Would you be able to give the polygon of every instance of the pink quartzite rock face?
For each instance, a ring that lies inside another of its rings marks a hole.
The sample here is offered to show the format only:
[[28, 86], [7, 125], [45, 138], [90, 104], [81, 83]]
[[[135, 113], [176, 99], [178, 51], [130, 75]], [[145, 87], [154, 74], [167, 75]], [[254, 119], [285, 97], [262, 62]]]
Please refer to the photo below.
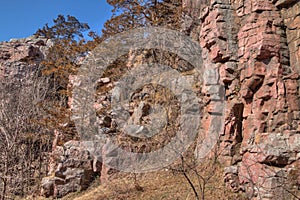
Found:
[[300, 27], [300, 5], [299, 1], [236, 0], [234, 1], [211, 1], [211, 4], [202, 9], [206, 13], [202, 20], [199, 40], [203, 51], [203, 57], [206, 63], [212, 63], [219, 69], [221, 81], [225, 84], [226, 90], [227, 104], [225, 112], [225, 122], [224, 132], [220, 133], [223, 161], [229, 165], [225, 171], [225, 181], [234, 191], [243, 190], [253, 199], [282, 199], [282, 195], [288, 195], [299, 186], [299, 151], [300, 147], [299, 106]]
[[[224, 171], [224, 179], [228, 187], [237, 192], [242, 191], [247, 193], [250, 199], [299, 199], [300, 175], [300, 110], [299, 93], [300, 53], [300, 0], [183, 0], [184, 13], [182, 32], [186, 33], [199, 43], [202, 49], [202, 58], [205, 69], [210, 69], [215, 72], [216, 84], [225, 84], [226, 104], [223, 129], [220, 133], [220, 146], [222, 162], [227, 166]], [[70, 192], [84, 189], [96, 173], [100, 174], [102, 182], [108, 180], [111, 169], [101, 163], [111, 151], [103, 147], [98, 157], [93, 157], [94, 144], [70, 141], [60, 146], [54, 145], [49, 172], [49, 177], [44, 178], [42, 186], [44, 195], [60, 197]], [[15, 77], [21, 75], [23, 70], [29, 67], [22, 64], [24, 60], [35, 60], [43, 59], [44, 51], [49, 41], [39, 38], [26, 39], [0, 43], [0, 79], [5, 76]], [[211, 111], [218, 107], [218, 103], [212, 101], [206, 96], [204, 100], [205, 106], [202, 118], [202, 129], [205, 133], [209, 129], [212, 116]], [[108, 97], [104, 96], [95, 105], [96, 110], [108, 105]], [[111, 86], [110, 79], [105, 78], [99, 82]], [[109, 119], [109, 126], [103, 125], [101, 131], [105, 132], [112, 125]], [[10, 68], [10, 62], [20, 63], [18, 68]], [[202, 90], [204, 94], [210, 89], [208, 85], [203, 85]], [[70, 85], [75, 77], [70, 77]], [[72, 105], [72, 99], [68, 102]], [[104, 117], [102, 124], [106, 122]]]
[[[246, 192], [250, 199], [288, 199], [298, 195], [297, 190], [300, 185], [300, 128], [299, 124], [300, 116], [299, 93], [300, 51], [300, 2], [292, 0], [214, 0], [210, 1], [202, 0], [193, 1], [189, 0], [183, 0], [183, 6], [186, 11], [183, 20], [182, 32], [191, 36], [202, 47], [202, 56], [204, 68], [215, 71], [214, 84], [225, 84], [226, 104], [223, 129], [220, 133], [220, 141], [221, 157], [226, 167], [224, 171], [224, 178], [226, 185], [236, 192], [241, 191]], [[219, 105], [211, 100], [207, 95], [204, 99], [205, 106], [202, 118], [202, 131], [208, 132], [212, 116], [211, 111]], [[101, 181], [108, 180], [110, 169], [103, 165], [101, 169]], [[204, 84], [201, 93], [205, 94], [210, 90], [210, 86]], [[107, 152], [103, 151], [101, 155], [104, 160]], [[101, 107], [104, 101], [94, 106]], [[194, 154], [198, 155], [197, 148]]]
[[71, 140], [62, 146], [58, 146], [54, 143], [54, 148], [51, 154], [50, 164], [50, 168], [48, 173], [48, 177], [44, 177], [41, 184], [41, 192], [42, 196], [59, 198], [64, 196], [71, 192], [81, 191], [88, 188], [93, 180], [98, 176], [99, 176], [102, 168], [101, 157], [94, 157], [92, 154], [93, 150], [95, 147], [93, 143], [75, 141]]
[[22, 76], [35, 67], [35, 65], [42, 61], [45, 57], [47, 51], [52, 44], [51, 40], [42, 37], [32, 36], [27, 38], [21, 39], [12, 39], [8, 42], [0, 42], [0, 79], [5, 77], [10, 78], [22, 78]]

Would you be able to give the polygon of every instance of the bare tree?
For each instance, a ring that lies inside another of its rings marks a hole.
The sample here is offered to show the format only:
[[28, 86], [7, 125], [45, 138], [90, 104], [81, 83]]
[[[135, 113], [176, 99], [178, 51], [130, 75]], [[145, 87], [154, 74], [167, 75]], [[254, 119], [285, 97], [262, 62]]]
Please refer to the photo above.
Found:
[[21, 196], [33, 192], [36, 188], [38, 181], [45, 170], [45, 154], [48, 150], [51, 139], [50, 132], [44, 129], [40, 123], [43, 113], [40, 104], [46, 99], [49, 88], [48, 78], [39, 76], [39, 67], [35, 65], [34, 70], [29, 70], [21, 75], [23, 77], [8, 77], [0, 80], [0, 187], [1, 191], [0, 198], [2, 200], [11, 198], [15, 195]]
[[172, 167], [171, 166], [171, 170], [176, 174], [180, 173], [179, 174], [183, 175], [193, 192], [197, 200], [204, 200], [206, 195], [207, 186], [209, 182], [214, 176], [215, 175], [218, 168], [218, 155], [217, 151], [214, 151], [213, 153], [204, 160], [201, 160], [201, 162], [193, 157], [192, 155], [188, 155], [182, 156], [180, 158], [180, 162], [176, 165]]

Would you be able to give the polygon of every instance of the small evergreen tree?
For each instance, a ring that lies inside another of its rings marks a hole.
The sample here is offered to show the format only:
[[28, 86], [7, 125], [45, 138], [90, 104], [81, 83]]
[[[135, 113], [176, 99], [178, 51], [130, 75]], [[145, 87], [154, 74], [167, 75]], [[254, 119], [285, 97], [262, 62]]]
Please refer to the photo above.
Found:
[[71, 114], [68, 105], [68, 99], [71, 95], [71, 91], [68, 89], [69, 79], [70, 75], [75, 75], [80, 65], [80, 61], [84, 58], [88, 51], [92, 50], [96, 45], [98, 36], [92, 32], [88, 35], [93, 36], [92, 40], [85, 40], [84, 33], [90, 29], [87, 23], [81, 23], [74, 17], [68, 15], [66, 19], [62, 14], [52, 21], [54, 22], [53, 26], [46, 25], [35, 33], [36, 35], [45, 37], [52, 40], [53, 44], [49, 50], [46, 59], [41, 63], [43, 66], [43, 75], [51, 77], [51, 86], [52, 90], [48, 92], [48, 98], [44, 103], [44, 107], [47, 111], [49, 115], [45, 117], [44, 122], [49, 129], [55, 129], [61, 132], [65, 141], [68, 140], [73, 139], [75, 133], [74, 126], [70, 119]]
[[117, 33], [136, 28], [148, 26], [166, 26], [170, 28], [177, 29], [180, 27], [181, 8], [182, 0], [106, 0], [113, 8], [112, 12], [113, 12], [112, 18], [107, 21], [104, 25], [103, 33], [103, 37], [106, 38]]

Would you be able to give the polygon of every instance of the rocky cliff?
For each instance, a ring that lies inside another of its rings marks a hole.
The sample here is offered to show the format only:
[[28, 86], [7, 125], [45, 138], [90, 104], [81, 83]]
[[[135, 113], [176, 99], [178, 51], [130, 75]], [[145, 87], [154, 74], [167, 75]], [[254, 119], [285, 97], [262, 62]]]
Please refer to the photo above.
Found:
[[0, 76], [1, 78], [5, 77], [10, 78], [22, 78], [27, 72], [31, 70], [32, 66], [38, 64], [45, 58], [47, 50], [52, 44], [51, 40], [47, 40], [46, 38], [32, 36], [27, 38], [21, 39], [12, 39], [8, 42], [0, 42]]
[[291, 0], [269, 0], [265, 1], [255, 0], [246, 1], [242, 0], [222, 1], [214, 0], [210, 2], [204, 1], [186, 1], [186, 6], [190, 14], [195, 17], [199, 17], [201, 21], [198, 27], [200, 44], [203, 49], [203, 57], [205, 64], [217, 69], [219, 73], [220, 82], [224, 83], [226, 90], [225, 130], [220, 134], [221, 153], [224, 162], [229, 166], [225, 168], [225, 180], [234, 191], [243, 190], [253, 199], [272, 199], [292, 198], [292, 191], [298, 191], [300, 178], [299, 165], [300, 136], [299, 131], [299, 87], [300, 27], [299, 16], [300, 2]]
[[[202, 49], [202, 59], [206, 69], [212, 69], [216, 72], [214, 79], [225, 87], [225, 106], [223, 122], [224, 126], [219, 134], [220, 142], [220, 159], [225, 166], [224, 173], [224, 180], [228, 187], [236, 192], [245, 192], [250, 199], [282, 199], [299, 198], [300, 176], [300, 106], [299, 97], [300, 49], [300, 2], [295, 0], [183, 0], [183, 6], [185, 11], [182, 31], [198, 42]], [[94, 157], [90, 145], [72, 141], [59, 145], [54, 141], [49, 177], [44, 179], [42, 187], [43, 195], [61, 197], [68, 193], [87, 188], [94, 175], [100, 175], [103, 181], [107, 180], [112, 170], [101, 164], [106, 155]], [[33, 39], [27, 39], [22, 42], [18, 41], [12, 41], [8, 43], [1, 43], [0, 62], [2, 72], [0, 76], [4, 76], [22, 74], [23, 66], [10, 70], [9, 63], [13, 60], [43, 59], [43, 47], [48, 41]], [[201, 128], [204, 132], [208, 131], [213, 114], [210, 109], [218, 107], [218, 103], [211, 100], [212, 96], [206, 96]], [[110, 114], [100, 111], [100, 118], [101, 130], [110, 135], [113, 131], [113, 121]], [[110, 95], [101, 95], [94, 108], [101, 110], [109, 105]], [[111, 79], [105, 77], [99, 80], [99, 89], [108, 90], [113, 86]], [[209, 86], [203, 85], [202, 94], [209, 90]], [[142, 117], [144, 107], [137, 111]], [[195, 156], [199, 153], [196, 147]], [[121, 70], [113, 73], [122, 73]]]
[[[226, 104], [223, 118], [224, 128], [219, 132], [220, 142], [220, 158], [225, 165], [224, 174], [224, 180], [230, 189], [236, 192], [245, 192], [252, 199], [278, 199], [295, 197], [300, 183], [299, 157], [300, 145], [299, 123], [300, 117], [299, 90], [300, 24], [299, 20], [300, 2], [289, 0], [270, 0], [266, 1], [254, 0], [218, 0], [206, 1], [202, 0], [192, 1], [184, 0], [183, 4], [185, 12], [182, 31], [198, 42], [202, 49], [203, 64], [206, 69], [212, 69], [215, 73], [214, 79], [225, 87], [225, 100]], [[211, 101], [211, 97], [207, 96], [205, 100], [204, 116], [202, 118], [202, 131], [208, 132], [213, 115], [211, 109], [219, 106], [217, 102]], [[93, 171], [102, 170], [101, 174], [102, 180], [107, 179], [109, 169], [105, 165]], [[111, 119], [108, 113], [102, 114], [102, 119], [109, 119], [109, 126], [104, 126], [105, 131], [111, 129]], [[104, 95], [98, 107], [105, 107], [110, 96]], [[202, 89], [203, 94], [212, 88], [208, 85], [204, 85]], [[113, 86], [109, 81], [101, 84], [104, 88]], [[101, 163], [101, 159], [105, 159], [105, 155], [99, 159], [93, 163]], [[196, 148], [195, 155], [199, 155], [197, 150], [202, 148]], [[89, 166], [86, 170], [92, 170]]]
[[36, 191], [40, 177], [45, 175], [47, 165], [46, 152], [48, 152], [48, 146], [47, 141], [51, 140], [51, 135], [47, 129], [40, 123], [45, 114], [44, 110], [40, 106], [45, 100], [50, 87], [48, 79], [40, 76], [41, 72], [41, 67], [40, 62], [45, 58], [47, 50], [51, 44], [51, 41], [41, 37], [32, 36], [24, 39], [13, 39], [8, 42], [0, 42], [0, 139], [0, 181], [1, 199], [11, 199]]

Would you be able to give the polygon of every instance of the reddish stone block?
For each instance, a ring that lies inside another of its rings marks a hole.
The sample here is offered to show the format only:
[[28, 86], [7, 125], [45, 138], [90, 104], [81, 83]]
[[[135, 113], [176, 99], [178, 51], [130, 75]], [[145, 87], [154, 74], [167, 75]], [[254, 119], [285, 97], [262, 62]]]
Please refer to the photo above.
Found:
[[247, 118], [252, 112], [252, 107], [251, 102], [249, 102], [243, 101], [244, 105], [243, 118]]
[[271, 116], [273, 112], [274, 114], [275, 108], [274, 104], [275, 105], [277, 101], [272, 99], [269, 100], [265, 100], [264, 103], [264, 105], [262, 106], [260, 111], [258, 112], [265, 113], [269, 113]]
[[294, 95], [287, 94], [287, 100], [289, 108], [289, 112], [298, 111], [300, 106], [299, 97]]
[[271, 3], [271, 1], [265, 0], [259, 0], [255, 1], [251, 1], [253, 2], [252, 5], [252, 12], [265, 11], [270, 11], [274, 9], [274, 4]]
[[300, 29], [300, 16], [298, 16], [296, 17], [287, 24], [287, 25], [289, 29]]
[[284, 82], [286, 89], [286, 93], [289, 95], [294, 95], [298, 93], [298, 87], [297, 80], [293, 80], [289, 79], [287, 80], [284, 81]]

